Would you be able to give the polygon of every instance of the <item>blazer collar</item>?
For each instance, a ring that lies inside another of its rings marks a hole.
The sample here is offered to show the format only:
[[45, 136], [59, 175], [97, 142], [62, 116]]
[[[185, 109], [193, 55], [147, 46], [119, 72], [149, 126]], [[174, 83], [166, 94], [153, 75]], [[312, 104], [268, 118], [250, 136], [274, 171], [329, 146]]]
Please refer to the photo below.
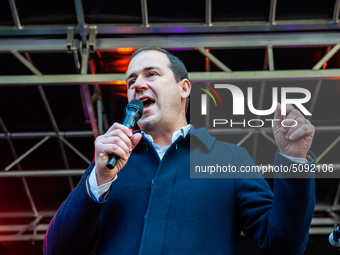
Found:
[[190, 135], [194, 136], [209, 150], [212, 148], [213, 144], [216, 139], [215, 137], [211, 136], [206, 128], [202, 128], [196, 129], [192, 126], [192, 127], [189, 132]]

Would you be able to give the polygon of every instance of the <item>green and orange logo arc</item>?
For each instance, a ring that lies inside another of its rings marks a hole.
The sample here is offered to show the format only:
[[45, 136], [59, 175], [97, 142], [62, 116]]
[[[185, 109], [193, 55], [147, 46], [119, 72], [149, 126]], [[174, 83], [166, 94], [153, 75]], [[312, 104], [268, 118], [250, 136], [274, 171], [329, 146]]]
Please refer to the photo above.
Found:
[[[207, 89], [208, 87], [211, 91], [215, 92], [214, 93], [217, 97], [222, 107], [222, 102], [220, 97], [219, 95], [214, 88], [213, 89], [210, 85], [206, 84], [205, 85]], [[205, 92], [211, 97], [215, 104], [216, 107], [217, 105], [216, 101], [215, 99], [211, 92], [206, 89], [202, 88], [199, 87], [199, 89], [203, 90]]]

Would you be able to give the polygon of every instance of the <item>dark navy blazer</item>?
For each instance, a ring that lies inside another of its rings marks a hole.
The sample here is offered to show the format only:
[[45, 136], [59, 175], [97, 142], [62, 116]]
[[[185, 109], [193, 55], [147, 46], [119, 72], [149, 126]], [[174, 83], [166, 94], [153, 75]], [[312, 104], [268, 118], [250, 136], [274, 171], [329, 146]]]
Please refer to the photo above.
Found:
[[[311, 173], [306, 173], [304, 179], [281, 178], [284, 174], [277, 172], [273, 192], [260, 173], [230, 173], [230, 178], [190, 178], [190, 156], [197, 164], [217, 165], [251, 166], [255, 164], [246, 150], [235, 145], [218, 141], [207, 133], [207, 129], [197, 129], [185, 137], [180, 137], [172, 144], [161, 161], [153, 147], [144, 136], [134, 150], [127, 164], [119, 173], [119, 178], [113, 183], [105, 202], [97, 202], [89, 196], [86, 180], [94, 165], [92, 163], [77, 186], [70, 194], [50, 223], [44, 243], [44, 254], [68, 255], [66, 254], [88, 254], [96, 242], [96, 255], [107, 254], [130, 255], [137, 254], [154, 255], [167, 254], [172, 255], [185, 254], [235, 254], [237, 244], [241, 230], [245, 233], [256, 247], [264, 254], [289, 254], [298, 255], [303, 253], [307, 243], [310, 225], [314, 210], [315, 198], [314, 179]], [[277, 152], [275, 160], [276, 165], [290, 166], [291, 162]]]

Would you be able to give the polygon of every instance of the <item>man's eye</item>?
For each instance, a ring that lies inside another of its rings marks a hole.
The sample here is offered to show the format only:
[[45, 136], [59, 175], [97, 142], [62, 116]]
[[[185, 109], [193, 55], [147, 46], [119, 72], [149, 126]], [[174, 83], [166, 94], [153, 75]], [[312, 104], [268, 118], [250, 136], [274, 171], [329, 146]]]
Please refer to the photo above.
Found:
[[148, 75], [149, 77], [156, 76], [158, 74], [155, 72], [149, 72]]
[[133, 80], [129, 80], [128, 83], [128, 85], [129, 87], [133, 85], [135, 81], [134, 78]]

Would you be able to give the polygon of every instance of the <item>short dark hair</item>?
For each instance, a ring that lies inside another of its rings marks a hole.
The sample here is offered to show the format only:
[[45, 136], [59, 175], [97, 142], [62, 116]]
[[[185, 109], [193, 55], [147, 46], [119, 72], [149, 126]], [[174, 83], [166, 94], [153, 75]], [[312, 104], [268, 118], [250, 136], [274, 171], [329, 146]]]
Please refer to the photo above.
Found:
[[141, 52], [146, 51], [158, 51], [164, 53], [168, 57], [170, 64], [169, 68], [171, 69], [175, 78], [176, 82], [178, 82], [184, 79], [188, 79], [188, 73], [186, 68], [183, 62], [177, 57], [172, 54], [168, 51], [158, 47], [149, 46], [145, 46], [138, 49], [131, 55], [130, 60], [132, 60], [135, 56]]

